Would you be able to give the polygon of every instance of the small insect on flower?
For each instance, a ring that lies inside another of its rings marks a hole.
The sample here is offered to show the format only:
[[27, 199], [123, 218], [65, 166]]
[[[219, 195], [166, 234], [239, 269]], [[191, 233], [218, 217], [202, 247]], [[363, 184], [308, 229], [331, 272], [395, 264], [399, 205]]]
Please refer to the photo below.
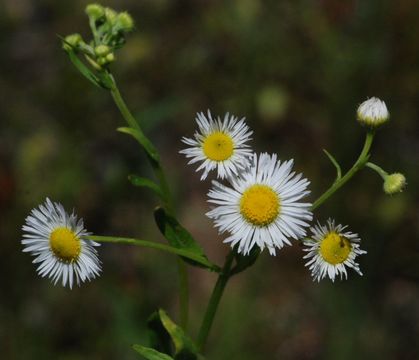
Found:
[[208, 118], [202, 113], [198, 113], [196, 120], [200, 131], [194, 134], [195, 139], [183, 137], [181, 141], [191, 147], [180, 151], [180, 153], [185, 154], [187, 158], [192, 158], [187, 164], [192, 164], [198, 162], [202, 162], [196, 171], [204, 170], [200, 180], [205, 180], [211, 170], [217, 169], [218, 178], [222, 179], [236, 175], [245, 168], [250, 162], [252, 152], [246, 142], [250, 140], [251, 134], [253, 133], [245, 123], [244, 118], [240, 120], [236, 117], [226, 114], [223, 121], [219, 118], [214, 120], [208, 110]]
[[298, 239], [306, 235], [305, 227], [309, 226], [308, 222], [312, 220], [312, 214], [309, 209], [312, 204], [299, 201], [311, 192], [307, 188], [310, 182], [300, 174], [296, 175], [292, 170], [293, 160], [282, 162], [277, 159], [277, 155], [270, 155], [263, 153], [258, 156], [254, 153], [252, 165], [238, 177], [230, 179], [232, 187], [228, 187], [214, 181], [214, 186], [208, 194], [209, 202], [218, 205], [206, 215], [213, 219], [216, 226], [221, 233], [228, 231], [231, 235], [223, 241], [230, 244], [233, 248], [238, 243], [238, 253], [248, 254], [256, 244], [262, 251], [266, 246], [272, 256], [276, 254], [276, 248], [280, 249], [286, 244], [291, 245], [289, 238]]
[[61, 204], [52, 202], [47, 198], [44, 204], [32, 210], [29, 216], [25, 219], [25, 225], [21, 228], [24, 232], [22, 242], [24, 246], [23, 252], [30, 252], [35, 258], [33, 263], [40, 264], [37, 269], [38, 274], [43, 277], [48, 276], [55, 285], [60, 279], [63, 286], [69, 286], [71, 289], [75, 281], [79, 286], [81, 282], [95, 278], [101, 271], [100, 264], [95, 247], [100, 245], [97, 243], [84, 238], [90, 234], [84, 228], [83, 219], [78, 219], [74, 212], [71, 215], [66, 212]]
[[359, 266], [355, 261], [356, 256], [367, 253], [359, 248], [360, 239], [358, 235], [351, 232], [344, 232], [347, 226], [339, 225], [335, 226], [334, 220], [329, 219], [326, 226], [322, 226], [319, 224], [311, 228], [312, 234], [312, 239], [305, 240], [304, 245], [308, 246], [303, 250], [309, 253], [303, 257], [310, 260], [305, 264], [309, 267], [314, 280], [319, 281], [327, 276], [334, 282], [336, 275], [340, 275], [341, 281], [343, 277], [347, 278], [346, 266], [352, 268], [360, 275], [362, 275]]
[[357, 111], [357, 118], [360, 123], [367, 126], [374, 128], [379, 126], [388, 121], [390, 117], [390, 115], [386, 106], [385, 102], [375, 97], [373, 97], [363, 102], [358, 108]]

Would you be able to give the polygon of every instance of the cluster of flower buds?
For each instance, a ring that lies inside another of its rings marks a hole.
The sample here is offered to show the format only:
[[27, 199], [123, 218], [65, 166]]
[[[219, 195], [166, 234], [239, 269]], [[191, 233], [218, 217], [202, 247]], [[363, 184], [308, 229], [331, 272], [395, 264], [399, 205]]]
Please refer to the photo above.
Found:
[[[373, 97], [360, 104], [357, 110], [357, 119], [362, 125], [366, 126], [369, 130], [373, 130], [379, 127], [389, 121], [390, 115], [385, 102], [375, 97]], [[392, 195], [403, 191], [407, 183], [404, 175], [400, 173], [395, 173], [389, 174], [377, 165], [370, 163], [366, 164], [377, 172], [383, 179], [383, 190], [388, 195]]]
[[101, 70], [109, 64], [115, 61], [115, 56], [114, 51], [124, 45], [126, 34], [132, 31], [134, 27], [134, 22], [131, 16], [126, 12], [122, 12], [118, 13], [112, 9], [98, 4], [88, 4], [85, 11], [89, 18], [90, 27], [94, 38], [86, 44], [81, 35], [77, 33], [66, 36], [63, 41], [63, 49], [68, 52], [72, 51], [76, 53], [80, 52], [84, 54], [91, 65], [97, 70]]

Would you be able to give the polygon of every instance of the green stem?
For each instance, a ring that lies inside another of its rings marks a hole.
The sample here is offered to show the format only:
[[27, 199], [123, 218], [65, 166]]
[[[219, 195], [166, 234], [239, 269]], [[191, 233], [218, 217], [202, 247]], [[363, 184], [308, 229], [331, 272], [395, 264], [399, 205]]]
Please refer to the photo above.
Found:
[[186, 330], [187, 332], [188, 322], [189, 298], [189, 291], [188, 276], [187, 269], [186, 265], [182, 259], [178, 258], [179, 282], [179, 292], [180, 310], [180, 314], [181, 326], [185, 332]]
[[205, 260], [200, 256], [188, 251], [188, 250], [178, 248], [168, 245], [151, 241], [144, 240], [131, 238], [104, 236], [90, 235], [85, 237], [93, 241], [102, 242], [123, 244], [127, 244], [132, 245], [149, 248], [160, 250], [180, 256], [184, 257], [197, 262], [201, 264], [205, 267], [210, 269], [216, 272], [220, 272], [221, 270], [218, 266], [210, 262], [206, 258]]
[[232, 263], [234, 259], [235, 253], [232, 249], [228, 255], [227, 255], [225, 263], [221, 272], [220, 273], [210, 298], [198, 335], [197, 343], [199, 350], [202, 350], [205, 345], [207, 338], [214, 320], [214, 317], [226, 285], [230, 277], [230, 271]]
[[360, 155], [355, 163], [349, 171], [342, 177], [334, 182], [331, 187], [322, 194], [313, 204], [310, 211], [314, 211], [317, 208], [322, 204], [332, 195], [348, 181], [361, 169], [365, 166], [368, 160], [369, 156], [369, 151], [371, 147], [374, 136], [374, 131], [368, 131], [366, 137], [364, 145]]
[[373, 163], [369, 162], [368, 161], [365, 165], [365, 166], [370, 168], [377, 172], [382, 178], [384, 180], [386, 180], [388, 173], [380, 167], [377, 165]]
[[110, 91], [114, 101], [124, 118], [130, 127], [136, 130], [140, 142], [149, 156], [147, 156], [153, 169], [154, 173], [158, 180], [163, 194], [166, 208], [172, 214], [174, 214], [171, 195], [167, 180], [161, 165], [158, 153], [154, 146], [144, 133], [134, 117], [129, 110], [124, 100], [123, 99], [115, 81], [112, 75], [108, 74], [108, 78], [112, 84]]

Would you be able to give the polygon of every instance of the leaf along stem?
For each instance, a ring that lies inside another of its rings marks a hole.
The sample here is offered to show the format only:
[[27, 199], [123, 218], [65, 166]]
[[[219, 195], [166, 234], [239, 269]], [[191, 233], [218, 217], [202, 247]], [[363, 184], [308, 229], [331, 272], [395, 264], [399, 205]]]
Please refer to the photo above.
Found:
[[313, 204], [310, 211], [313, 211], [321, 205], [348, 181], [361, 169], [365, 166], [369, 158], [369, 151], [371, 147], [375, 132], [373, 130], [369, 130], [367, 133], [362, 151], [355, 163], [348, 172], [339, 179], [336, 180]]

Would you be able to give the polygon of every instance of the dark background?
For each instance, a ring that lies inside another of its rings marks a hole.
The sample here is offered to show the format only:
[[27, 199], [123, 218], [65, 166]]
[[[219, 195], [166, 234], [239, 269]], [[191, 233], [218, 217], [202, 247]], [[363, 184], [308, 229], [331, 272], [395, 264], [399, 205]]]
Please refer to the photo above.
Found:
[[[389, 172], [400, 171], [407, 175], [408, 187], [401, 195], [385, 196], [379, 176], [366, 168], [314, 214], [322, 222], [331, 216], [360, 234], [368, 254], [359, 258], [364, 277], [351, 272], [349, 281], [313, 283], [302, 259], [303, 252], [297, 243], [280, 251], [275, 258], [263, 253], [254, 267], [232, 280], [222, 301], [207, 348], [207, 359], [419, 359], [419, 235], [418, 182], [419, 148], [419, 2], [414, 0], [394, 1], [263, 1], [255, 0], [209, 1], [132, 0], [106, 2], [117, 10], [129, 10], [138, 25], [112, 68], [127, 102], [161, 152], [181, 220], [203, 246], [211, 259], [221, 264], [228, 249], [205, 216], [208, 181], [202, 183], [180, 154], [182, 136], [191, 136], [195, 130], [194, 113], [208, 109], [221, 116], [228, 111], [238, 116], [245, 116], [255, 132], [252, 144], [256, 151], [278, 152], [280, 159], [295, 158], [296, 168], [312, 181], [312, 202], [334, 180], [334, 169], [322, 152], [324, 147], [335, 155], [345, 169], [351, 166], [362, 145], [365, 130], [355, 122], [356, 106], [368, 97], [377, 96], [386, 101], [392, 120], [378, 131], [371, 158]], [[0, 16], [0, 345], [1, 359], [139, 359], [129, 346], [133, 343], [147, 344], [146, 317], [160, 306], [178, 321], [176, 258], [153, 250], [106, 244], [99, 249], [104, 271], [100, 278], [70, 291], [37, 276], [30, 255], [21, 253], [21, 227], [29, 211], [49, 197], [84, 217], [87, 229], [99, 235], [122, 235], [163, 242], [153, 223], [152, 210], [158, 200], [146, 190], [132, 187], [126, 179], [130, 173], [152, 176], [145, 158], [134, 141], [114, 129], [125, 124], [107, 92], [94, 87], [79, 75], [62, 51], [57, 36], [77, 32], [90, 39], [84, 1], [22, 0], [2, 0]], [[194, 337], [216, 275], [191, 268], [191, 333]]]

